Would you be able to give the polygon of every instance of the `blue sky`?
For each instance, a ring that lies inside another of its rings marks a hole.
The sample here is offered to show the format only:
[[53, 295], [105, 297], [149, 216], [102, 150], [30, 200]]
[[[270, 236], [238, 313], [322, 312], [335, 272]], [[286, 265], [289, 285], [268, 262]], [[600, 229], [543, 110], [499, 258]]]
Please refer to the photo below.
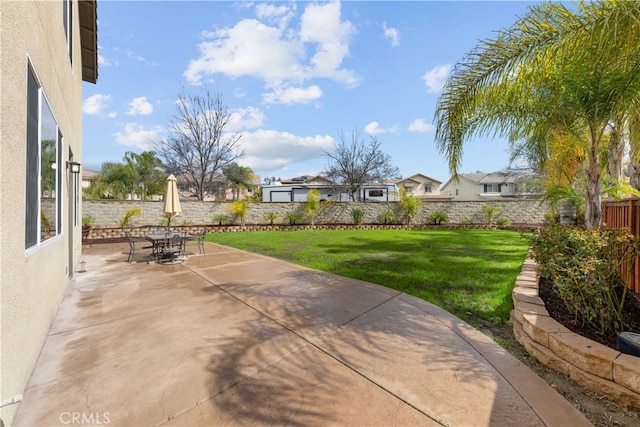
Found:
[[[219, 94], [235, 117], [229, 130], [243, 133], [241, 143], [246, 154], [238, 163], [251, 168], [263, 178], [273, 176], [283, 178], [321, 173], [327, 163], [322, 151], [331, 151], [343, 132], [348, 134], [356, 127], [366, 141], [373, 134], [405, 178], [419, 172], [446, 183], [450, 176], [446, 158], [438, 152], [434, 142], [433, 115], [442, 84], [453, 66], [482, 39], [494, 37], [497, 30], [511, 26], [534, 2], [510, 1], [366, 1], [318, 2], [126, 1], [102, 0], [98, 2], [99, 79], [96, 85], [83, 83], [83, 167], [98, 171], [103, 161], [121, 161], [127, 151], [153, 150], [153, 142], [165, 137], [169, 120], [176, 110], [175, 102], [180, 93], [199, 95], [206, 89]], [[474, 139], [467, 142], [460, 172], [495, 171], [508, 167], [508, 145], [502, 140]]]

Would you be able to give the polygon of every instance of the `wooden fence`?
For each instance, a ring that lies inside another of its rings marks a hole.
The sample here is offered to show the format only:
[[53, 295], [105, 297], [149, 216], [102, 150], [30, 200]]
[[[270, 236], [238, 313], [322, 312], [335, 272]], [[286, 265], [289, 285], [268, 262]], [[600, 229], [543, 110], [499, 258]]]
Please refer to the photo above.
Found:
[[[605, 202], [603, 208], [603, 224], [612, 228], [620, 228], [625, 227], [635, 236], [640, 238], [640, 198], [632, 198], [616, 202]], [[636, 293], [640, 294], [640, 257], [634, 261], [634, 267], [627, 285], [632, 290]]]

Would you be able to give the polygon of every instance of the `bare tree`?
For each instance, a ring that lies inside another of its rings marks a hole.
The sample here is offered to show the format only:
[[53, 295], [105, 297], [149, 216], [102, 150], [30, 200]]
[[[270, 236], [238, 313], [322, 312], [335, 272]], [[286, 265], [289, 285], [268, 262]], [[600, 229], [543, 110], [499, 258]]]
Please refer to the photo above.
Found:
[[367, 146], [356, 128], [349, 135], [340, 130], [340, 141], [332, 152], [324, 152], [327, 162], [327, 166], [323, 174], [338, 185], [346, 186], [349, 192], [351, 200], [355, 201], [358, 197], [360, 188], [365, 184], [375, 182], [381, 182], [386, 179], [397, 177], [399, 173], [398, 167], [392, 166], [390, 156], [381, 151], [380, 143], [376, 137], [372, 136]]
[[214, 180], [220, 176], [223, 168], [244, 155], [239, 143], [242, 134], [226, 132], [231, 119], [232, 115], [224, 103], [220, 94], [213, 94], [206, 90], [204, 95], [180, 95], [177, 104], [176, 111], [169, 124], [169, 136], [164, 140], [155, 143], [158, 155], [163, 160], [168, 172], [177, 176], [180, 181], [188, 186], [192, 194], [200, 200], [210, 193], [213, 187]]

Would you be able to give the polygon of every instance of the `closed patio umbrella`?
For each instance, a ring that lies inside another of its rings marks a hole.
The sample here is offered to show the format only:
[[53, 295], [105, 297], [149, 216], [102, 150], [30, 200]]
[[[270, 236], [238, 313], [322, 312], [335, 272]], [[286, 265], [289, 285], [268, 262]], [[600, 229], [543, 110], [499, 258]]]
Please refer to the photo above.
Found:
[[172, 173], [167, 179], [167, 186], [164, 198], [164, 216], [168, 219], [168, 223], [167, 230], [169, 230], [170, 226], [171, 219], [181, 213], [181, 209], [175, 176]]

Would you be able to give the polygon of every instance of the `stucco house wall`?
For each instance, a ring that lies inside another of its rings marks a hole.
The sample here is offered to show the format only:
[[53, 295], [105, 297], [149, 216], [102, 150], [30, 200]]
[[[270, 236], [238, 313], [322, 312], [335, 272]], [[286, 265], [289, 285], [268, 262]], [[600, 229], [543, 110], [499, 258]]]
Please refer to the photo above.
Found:
[[[0, 80], [0, 221], [0, 309], [1, 317], [0, 340], [0, 398], [2, 402], [19, 400], [26, 386], [49, 329], [81, 254], [81, 224], [74, 226], [70, 219], [69, 186], [80, 185], [66, 169], [62, 174], [59, 195], [61, 202], [61, 226], [58, 235], [34, 246], [27, 248], [25, 235], [26, 183], [27, 100], [29, 67], [33, 70], [63, 136], [60, 166], [64, 167], [68, 159], [80, 162], [82, 154], [82, 116], [83, 44], [80, 39], [79, 1], [72, 2], [74, 19], [71, 34], [73, 41], [72, 62], [68, 51], [63, 19], [63, 1], [0, 1]], [[10, 426], [19, 404], [8, 403], [0, 409], [0, 420], [5, 425]]]
[[[467, 174], [459, 174], [457, 178], [452, 177], [441, 187], [440, 192], [443, 195], [449, 196], [456, 201], [496, 201], [511, 198], [534, 198], [540, 193], [536, 189], [535, 185], [529, 183], [536, 178], [535, 174], [514, 172], [500, 172], [486, 173], [478, 172]], [[485, 192], [485, 185], [489, 185], [500, 186], [500, 191], [489, 191]]]
[[440, 198], [440, 187], [442, 183], [441, 181], [435, 179], [422, 174], [416, 174], [409, 177], [395, 181], [398, 188], [403, 187], [407, 188], [409, 193], [410, 194], [417, 198]]

